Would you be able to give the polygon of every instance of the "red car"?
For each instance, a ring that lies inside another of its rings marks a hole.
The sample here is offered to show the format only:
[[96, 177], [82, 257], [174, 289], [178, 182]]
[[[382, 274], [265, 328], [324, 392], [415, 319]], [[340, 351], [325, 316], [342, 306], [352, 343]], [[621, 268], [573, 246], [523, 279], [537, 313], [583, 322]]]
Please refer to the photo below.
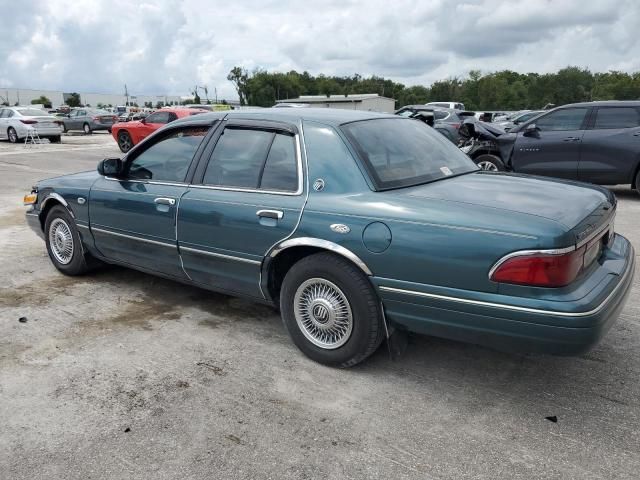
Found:
[[132, 121], [117, 123], [112, 126], [111, 131], [112, 135], [117, 142], [121, 151], [125, 153], [129, 151], [133, 146], [137, 144], [152, 133], [166, 124], [180, 118], [201, 113], [206, 113], [208, 110], [189, 108], [173, 108], [159, 110], [139, 121]]

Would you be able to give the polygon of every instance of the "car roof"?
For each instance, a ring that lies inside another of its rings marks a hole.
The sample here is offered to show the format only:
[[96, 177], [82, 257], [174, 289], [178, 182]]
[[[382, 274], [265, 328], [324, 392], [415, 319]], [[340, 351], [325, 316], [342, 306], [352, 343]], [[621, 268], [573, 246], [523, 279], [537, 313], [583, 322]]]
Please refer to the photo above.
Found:
[[582, 102], [563, 105], [555, 108], [577, 107], [580, 106], [584, 106], [588, 107], [593, 106], [616, 106], [620, 107], [623, 106], [636, 107], [640, 107], [640, 101], [636, 100], [605, 100], [607, 101], [602, 101]]
[[316, 121], [335, 126], [356, 121], [380, 118], [391, 118], [396, 119], [401, 118], [396, 115], [365, 111], [348, 110], [325, 108], [280, 108], [274, 109], [239, 110], [203, 113], [174, 121], [171, 125], [188, 123], [195, 124], [211, 123], [211, 122], [225, 118], [252, 119], [261, 119], [295, 123], [301, 120]]

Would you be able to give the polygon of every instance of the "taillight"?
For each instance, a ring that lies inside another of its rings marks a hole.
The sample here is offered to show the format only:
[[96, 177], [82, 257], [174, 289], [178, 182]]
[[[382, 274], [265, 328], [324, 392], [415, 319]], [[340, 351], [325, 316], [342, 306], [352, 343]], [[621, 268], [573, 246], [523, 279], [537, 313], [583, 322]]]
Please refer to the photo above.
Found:
[[39, 123], [35, 120], [19, 120], [24, 124], [36, 124]]
[[586, 245], [578, 249], [566, 252], [562, 251], [518, 252], [506, 256], [493, 267], [490, 273], [490, 280], [497, 282], [542, 287], [563, 287], [574, 281], [584, 266]]

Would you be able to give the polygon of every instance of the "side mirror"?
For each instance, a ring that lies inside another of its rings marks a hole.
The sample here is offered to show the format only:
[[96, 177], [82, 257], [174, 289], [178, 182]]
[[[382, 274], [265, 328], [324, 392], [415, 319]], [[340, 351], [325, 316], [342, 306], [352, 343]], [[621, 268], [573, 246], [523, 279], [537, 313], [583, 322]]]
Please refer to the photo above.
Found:
[[142, 124], [146, 124], [146, 117], [145, 119], [144, 117], [140, 119], [140, 121]]
[[118, 177], [122, 172], [123, 168], [123, 164], [121, 158], [108, 158], [101, 161], [98, 165], [97, 170], [100, 175], [105, 176]]
[[524, 135], [528, 135], [530, 136], [535, 135], [537, 134], [539, 130], [535, 123], [527, 124], [523, 131]]

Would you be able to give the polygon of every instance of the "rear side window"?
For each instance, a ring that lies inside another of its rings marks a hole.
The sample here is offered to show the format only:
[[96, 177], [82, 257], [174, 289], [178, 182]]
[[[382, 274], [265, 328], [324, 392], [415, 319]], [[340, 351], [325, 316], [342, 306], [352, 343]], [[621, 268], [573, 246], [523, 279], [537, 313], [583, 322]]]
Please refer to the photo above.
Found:
[[585, 117], [588, 110], [587, 108], [569, 108], [552, 112], [542, 117], [535, 121], [535, 125], [542, 131], [568, 131], [581, 129]]
[[260, 184], [260, 189], [280, 191], [293, 191], [297, 190], [297, 166], [296, 153], [293, 136], [279, 134], [276, 135], [267, 158]]
[[449, 117], [450, 114], [448, 112], [440, 111], [434, 111], [434, 116], [436, 120], [443, 120]]
[[184, 182], [189, 166], [198, 147], [208, 131], [208, 127], [194, 127], [173, 132], [152, 145], [135, 158], [128, 166], [127, 178], [131, 179], [173, 182]]
[[269, 131], [233, 128], [226, 128], [217, 143], [204, 175], [203, 183], [207, 185], [273, 191], [296, 191], [298, 184], [297, 159], [293, 136]]
[[613, 107], [609, 108], [605, 107], [599, 107], [596, 113], [594, 128], [597, 129], [608, 129], [631, 128], [640, 126], [640, 110], [632, 107]]

